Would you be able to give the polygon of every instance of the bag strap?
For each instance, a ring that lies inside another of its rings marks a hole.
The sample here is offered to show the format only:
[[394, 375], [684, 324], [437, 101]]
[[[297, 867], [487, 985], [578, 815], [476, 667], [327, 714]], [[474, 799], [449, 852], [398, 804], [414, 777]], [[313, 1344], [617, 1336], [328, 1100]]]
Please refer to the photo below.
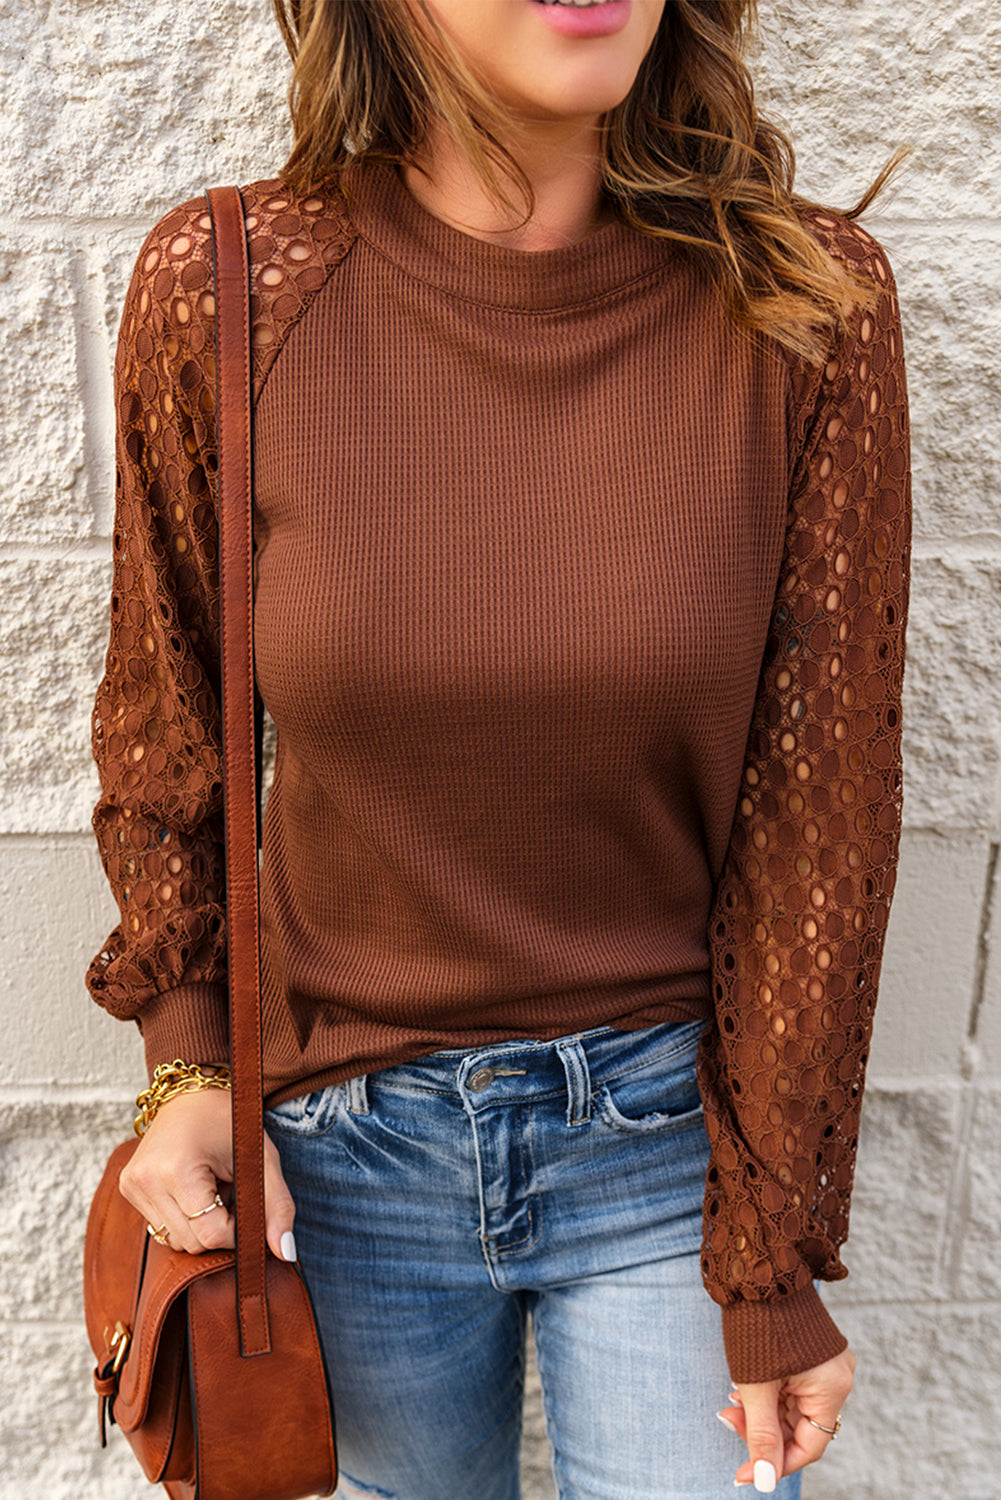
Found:
[[221, 653], [226, 883], [236, 1238], [237, 1295], [241, 1352], [245, 1357], [270, 1351], [267, 1302], [264, 1196], [262, 1037], [259, 960], [258, 819], [255, 762], [255, 711], [253, 641], [253, 502], [249, 268], [243, 203], [237, 187], [212, 189], [208, 194], [214, 244], [217, 383], [216, 433], [218, 457], [219, 567], [221, 603]]

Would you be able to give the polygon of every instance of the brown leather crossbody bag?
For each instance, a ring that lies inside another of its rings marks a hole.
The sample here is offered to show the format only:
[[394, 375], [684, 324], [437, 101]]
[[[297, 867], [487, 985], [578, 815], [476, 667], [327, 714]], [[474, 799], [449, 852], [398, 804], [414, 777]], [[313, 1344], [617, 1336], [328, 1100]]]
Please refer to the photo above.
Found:
[[262, 1059], [258, 948], [258, 884], [252, 621], [252, 484], [248, 260], [243, 205], [236, 187], [209, 192], [215, 252], [223, 734], [236, 1250], [189, 1255], [152, 1240], [141, 1215], [118, 1193], [118, 1176], [138, 1143], [134, 1138], [114, 1150], [92, 1204], [85, 1240], [84, 1295], [88, 1335], [95, 1354], [102, 1445], [109, 1421], [124, 1431], [150, 1481], [163, 1484], [172, 1500], [294, 1500], [333, 1493], [337, 1476], [329, 1385], [308, 1291], [298, 1266], [278, 1261], [267, 1253], [264, 1215]]

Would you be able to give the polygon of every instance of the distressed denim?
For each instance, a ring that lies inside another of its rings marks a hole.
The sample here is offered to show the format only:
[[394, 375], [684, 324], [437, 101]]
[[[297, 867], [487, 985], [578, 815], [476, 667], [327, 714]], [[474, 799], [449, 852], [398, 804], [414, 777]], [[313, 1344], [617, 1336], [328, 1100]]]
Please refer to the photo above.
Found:
[[[679, 1023], [626, 1034], [607, 1028], [551, 1042], [519, 1041], [433, 1055], [297, 1098], [268, 1111], [266, 1119], [297, 1206], [296, 1243], [315, 1303], [333, 1382], [343, 1493], [406, 1500], [517, 1500], [526, 1317], [531, 1316], [560, 1500], [723, 1500], [746, 1449], [714, 1417], [730, 1391], [717, 1310], [702, 1288], [699, 1269], [702, 1197], [708, 1147], [693, 1067], [702, 1023]], [[799, 1496], [797, 1475], [778, 1486], [782, 1500]]]

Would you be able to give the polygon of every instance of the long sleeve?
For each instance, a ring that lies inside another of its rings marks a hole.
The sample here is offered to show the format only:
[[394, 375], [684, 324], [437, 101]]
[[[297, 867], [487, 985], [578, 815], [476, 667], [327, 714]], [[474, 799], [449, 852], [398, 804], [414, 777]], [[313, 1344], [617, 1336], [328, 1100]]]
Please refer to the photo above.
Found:
[[715, 1017], [699, 1065], [712, 1153], [706, 1193], [703, 1271], [709, 1293], [721, 1304], [728, 1358], [734, 1380], [766, 1380], [811, 1367], [837, 1354], [846, 1344], [817, 1296], [813, 1280], [845, 1276], [838, 1250], [846, 1236], [862, 1091], [883, 943], [894, 879], [901, 812], [901, 694], [909, 544], [908, 422], [900, 326], [892, 275], [877, 245], [859, 229], [821, 219], [817, 228], [876, 286], [876, 305], [855, 311], [852, 329], [838, 336], [825, 369], [793, 371], [793, 409], [799, 414], [785, 553], [756, 702], [736, 814], [710, 923]]
[[[117, 488], [110, 646], [94, 712], [93, 745], [103, 791], [93, 819], [103, 861], [122, 920], [90, 966], [86, 982], [95, 1000], [115, 1016], [139, 1022], [150, 1069], [163, 1060], [218, 1061], [229, 1056], [222, 831], [215, 427], [214, 294], [210, 217], [203, 197], [172, 210], [153, 230], [140, 251], [122, 318], [115, 373]], [[251, 277], [251, 335], [256, 403], [287, 340], [354, 241], [338, 192], [298, 198], [273, 178], [243, 188]]]
[[216, 511], [212, 485], [214, 465], [214, 369], [209, 225], [202, 202], [172, 212], [150, 235], [141, 251], [123, 314], [116, 365], [117, 487], [110, 647], [93, 717], [93, 747], [103, 791], [93, 819], [103, 861], [122, 919], [89, 969], [88, 986], [97, 1002], [119, 1018], [135, 1018], [142, 1028], [149, 1067], [178, 1055], [195, 1062], [227, 1058], [219, 705]]

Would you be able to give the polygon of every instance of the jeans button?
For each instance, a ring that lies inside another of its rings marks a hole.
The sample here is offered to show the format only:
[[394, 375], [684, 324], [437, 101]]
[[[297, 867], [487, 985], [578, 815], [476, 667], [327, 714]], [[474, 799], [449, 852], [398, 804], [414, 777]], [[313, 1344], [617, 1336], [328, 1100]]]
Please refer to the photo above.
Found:
[[476, 1070], [468, 1079], [468, 1087], [470, 1091], [479, 1092], [486, 1090], [493, 1083], [495, 1076], [494, 1070], [488, 1067], [484, 1067]]

